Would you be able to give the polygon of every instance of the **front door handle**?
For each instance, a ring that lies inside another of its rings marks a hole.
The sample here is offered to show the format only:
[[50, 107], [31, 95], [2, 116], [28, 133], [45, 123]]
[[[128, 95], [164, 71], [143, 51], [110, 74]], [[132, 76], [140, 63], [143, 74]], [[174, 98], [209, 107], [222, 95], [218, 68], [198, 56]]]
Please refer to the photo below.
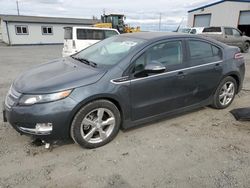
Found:
[[185, 77], [185, 73], [182, 71], [178, 72], [177, 75], [178, 79], [184, 79]]

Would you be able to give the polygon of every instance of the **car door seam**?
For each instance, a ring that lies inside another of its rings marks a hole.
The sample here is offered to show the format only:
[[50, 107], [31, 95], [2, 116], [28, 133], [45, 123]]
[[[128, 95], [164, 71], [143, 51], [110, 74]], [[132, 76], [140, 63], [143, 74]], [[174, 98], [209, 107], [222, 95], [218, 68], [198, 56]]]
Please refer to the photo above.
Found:
[[138, 81], [146, 79], [160, 76], [169, 74], [174, 73], [181, 71], [185, 71], [188, 70], [202, 67], [211, 65], [219, 63], [221, 63], [224, 61], [220, 60], [222, 61], [211, 62], [213, 63], [208, 63], [200, 65], [198, 65], [190, 67], [180, 69], [176, 70], [163, 73], [155, 75], [147, 76], [149, 77], [140, 78], [129, 80], [118, 82], [115, 80], [120, 80], [128, 78], [128, 76], [124, 76], [124, 77], [117, 78], [110, 80], [111, 83], [116, 84], [122, 84], [132, 82]]

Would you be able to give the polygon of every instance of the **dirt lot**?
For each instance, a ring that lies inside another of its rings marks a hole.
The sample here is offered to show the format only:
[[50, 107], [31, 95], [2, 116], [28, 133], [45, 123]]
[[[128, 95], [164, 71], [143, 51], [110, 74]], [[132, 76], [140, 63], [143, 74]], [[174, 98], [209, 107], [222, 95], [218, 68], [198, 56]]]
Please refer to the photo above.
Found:
[[[38, 147], [31, 145], [31, 139], [25, 136], [21, 136], [7, 123], [2, 123], [2, 115], [0, 119], [0, 187], [120, 187], [194, 187], [250, 187], [250, 122], [236, 122], [229, 112], [233, 108], [250, 106], [250, 54], [245, 55], [247, 62], [247, 73], [244, 86], [245, 90], [238, 95], [229, 109], [217, 111], [208, 107], [177, 117], [162, 121], [143, 127], [119, 133], [115, 140], [104, 147], [92, 150], [81, 149], [78, 145], [71, 143], [56, 147], [51, 151], [47, 150], [42, 146]], [[2, 101], [13, 79], [21, 72], [28, 69], [32, 66], [54, 58], [60, 57], [62, 46], [2, 47], [0, 49], [0, 101]]]

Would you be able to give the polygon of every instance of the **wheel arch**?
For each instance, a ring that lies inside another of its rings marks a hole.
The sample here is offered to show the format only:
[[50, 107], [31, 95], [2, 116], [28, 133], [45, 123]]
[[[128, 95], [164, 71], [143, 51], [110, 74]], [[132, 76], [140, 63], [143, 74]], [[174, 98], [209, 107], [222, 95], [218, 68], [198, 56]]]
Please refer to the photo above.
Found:
[[[107, 94], [108, 95], [95, 95], [85, 99], [82, 101], [71, 111], [69, 124], [69, 131], [72, 123], [72, 122], [75, 116], [80, 109], [84, 106], [91, 102], [98, 100], [106, 100], [112, 102], [118, 109], [120, 113], [121, 117], [121, 126], [124, 119], [124, 110], [121, 104], [116, 96], [111, 95]], [[68, 130], [69, 134], [70, 134], [70, 130], [69, 132]]]
[[235, 93], [238, 93], [240, 88], [241, 83], [240, 78], [240, 76], [235, 72], [231, 72], [227, 74], [222, 78], [222, 80], [227, 77], [229, 76], [235, 79], [235, 80], [237, 84], [237, 92]]

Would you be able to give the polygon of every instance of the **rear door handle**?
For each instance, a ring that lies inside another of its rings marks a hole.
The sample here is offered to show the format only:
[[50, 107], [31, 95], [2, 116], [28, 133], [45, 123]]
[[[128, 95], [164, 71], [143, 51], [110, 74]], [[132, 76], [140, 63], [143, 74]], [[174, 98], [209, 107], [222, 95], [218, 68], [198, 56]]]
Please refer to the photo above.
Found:
[[216, 70], [220, 70], [221, 68], [221, 67], [220, 63], [216, 63], [214, 69]]
[[185, 73], [182, 71], [178, 72], [177, 75], [178, 79], [184, 79], [185, 77]]

